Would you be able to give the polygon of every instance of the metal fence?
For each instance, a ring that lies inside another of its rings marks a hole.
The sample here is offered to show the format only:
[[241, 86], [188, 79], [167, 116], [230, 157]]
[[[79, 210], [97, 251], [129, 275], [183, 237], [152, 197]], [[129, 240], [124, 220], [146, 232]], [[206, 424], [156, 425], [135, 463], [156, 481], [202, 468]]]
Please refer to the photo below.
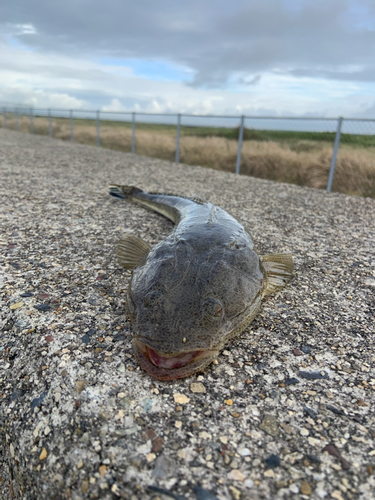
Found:
[[[93, 110], [42, 109], [19, 105], [15, 106], [0, 106], [0, 115], [3, 127], [25, 132], [43, 134], [54, 137], [127, 151], [148, 156], [159, 157], [180, 163], [183, 152], [183, 163], [209, 165], [214, 161], [225, 163], [226, 170], [231, 162], [237, 175], [245, 165], [252, 173], [255, 167], [250, 162], [256, 144], [269, 141], [283, 144], [287, 141], [292, 151], [306, 151], [314, 148], [314, 141], [326, 145], [331, 151], [330, 165], [326, 189], [331, 192], [338, 152], [342, 133], [354, 143], [369, 140], [369, 145], [375, 146], [375, 120], [366, 119], [277, 117], [243, 116], [220, 116], [177, 114], [155, 114], [135, 112], [116, 112]], [[126, 126], [126, 136], [118, 134], [119, 126]], [[226, 149], [220, 158], [218, 151], [221, 148]], [[206, 139], [205, 146], [199, 146], [199, 141]], [[202, 158], [202, 147], [206, 150], [206, 158]], [[119, 141], [114, 145], [113, 141], [117, 133]], [[226, 140], [219, 142], [214, 142], [214, 137]], [[207, 140], [211, 140], [210, 148], [207, 147]]]

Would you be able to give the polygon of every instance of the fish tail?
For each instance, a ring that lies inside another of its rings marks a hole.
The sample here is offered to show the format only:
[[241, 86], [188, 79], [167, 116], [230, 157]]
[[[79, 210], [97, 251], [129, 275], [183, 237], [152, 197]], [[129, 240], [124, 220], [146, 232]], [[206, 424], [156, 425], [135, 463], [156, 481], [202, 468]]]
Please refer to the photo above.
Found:
[[134, 186], [121, 185], [117, 185], [113, 184], [109, 186], [109, 194], [112, 196], [122, 199], [124, 199], [135, 194], [143, 192], [142, 190]]

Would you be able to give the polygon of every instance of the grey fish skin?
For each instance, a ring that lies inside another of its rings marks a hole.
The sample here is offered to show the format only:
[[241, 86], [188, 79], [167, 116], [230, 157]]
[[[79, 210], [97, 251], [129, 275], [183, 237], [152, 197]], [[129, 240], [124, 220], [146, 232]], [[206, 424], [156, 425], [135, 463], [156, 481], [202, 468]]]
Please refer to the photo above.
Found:
[[153, 247], [133, 236], [127, 235], [120, 240], [117, 254], [120, 265], [133, 271], [127, 295], [128, 312], [132, 323], [134, 353], [140, 364], [151, 375], [162, 380], [170, 380], [187, 376], [197, 371], [201, 371], [217, 357], [220, 350], [228, 340], [242, 332], [253, 319], [259, 310], [261, 298], [282, 288], [290, 280], [293, 270], [293, 263], [290, 254], [277, 254], [260, 257], [254, 252], [251, 238], [242, 225], [222, 209], [203, 200], [169, 195], [148, 193], [135, 187], [112, 185], [109, 192], [112, 196], [129, 199], [166, 216], [176, 224], [173, 231], [162, 241]]

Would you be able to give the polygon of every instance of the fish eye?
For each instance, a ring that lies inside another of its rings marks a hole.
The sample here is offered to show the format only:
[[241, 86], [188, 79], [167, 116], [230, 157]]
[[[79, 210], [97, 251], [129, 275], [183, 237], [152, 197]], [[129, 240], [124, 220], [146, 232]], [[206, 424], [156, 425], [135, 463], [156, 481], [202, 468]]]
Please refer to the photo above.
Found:
[[213, 317], [221, 317], [223, 311], [223, 307], [219, 299], [213, 298], [209, 298], [205, 300], [204, 300], [202, 304], [202, 307], [205, 314], [210, 316]]
[[155, 306], [160, 299], [162, 295], [160, 292], [156, 291], [153, 291], [146, 294], [143, 300], [143, 303], [146, 308], [150, 308], [155, 307]]

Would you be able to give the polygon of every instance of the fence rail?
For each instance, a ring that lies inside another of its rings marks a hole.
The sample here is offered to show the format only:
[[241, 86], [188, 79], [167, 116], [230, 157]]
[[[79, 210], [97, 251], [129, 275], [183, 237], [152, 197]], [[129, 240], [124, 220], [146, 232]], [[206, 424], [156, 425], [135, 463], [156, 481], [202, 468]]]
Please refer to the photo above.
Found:
[[[35, 108], [21, 105], [16, 106], [6, 106], [0, 107], [3, 128], [13, 128], [18, 131], [28, 131], [32, 134], [36, 133], [36, 119], [45, 118], [48, 124], [46, 132], [51, 137], [55, 136], [54, 132], [53, 119], [65, 119], [69, 125], [69, 140], [75, 142], [75, 131], [80, 130], [78, 125], [84, 122], [95, 123], [96, 129], [94, 142], [98, 147], [103, 146], [103, 129], [108, 123], [117, 124], [125, 124], [129, 127], [130, 152], [134, 154], [138, 151], [138, 136], [145, 127], [160, 127], [159, 132], [167, 129], [170, 139], [175, 126], [175, 142], [173, 158], [176, 163], [180, 163], [182, 148], [187, 151], [189, 136], [204, 137], [223, 137], [237, 143], [236, 152], [230, 150], [236, 174], [240, 174], [241, 168], [246, 162], [243, 153], [244, 144], [248, 141], [253, 141], [253, 145], [258, 141], [282, 141], [286, 139], [297, 142], [290, 147], [296, 151], [303, 151], [314, 147], [310, 144], [304, 144], [303, 140], [324, 142], [332, 150], [326, 190], [331, 191], [334, 178], [336, 162], [341, 140], [345, 133], [345, 140], [354, 143], [363, 142], [375, 147], [375, 120], [370, 119], [338, 118], [321, 118], [245, 116], [223, 116], [163, 113], [120, 112], [112, 111]], [[28, 128], [25, 119], [30, 121]], [[167, 153], [163, 152], [161, 156], [165, 157]]]

